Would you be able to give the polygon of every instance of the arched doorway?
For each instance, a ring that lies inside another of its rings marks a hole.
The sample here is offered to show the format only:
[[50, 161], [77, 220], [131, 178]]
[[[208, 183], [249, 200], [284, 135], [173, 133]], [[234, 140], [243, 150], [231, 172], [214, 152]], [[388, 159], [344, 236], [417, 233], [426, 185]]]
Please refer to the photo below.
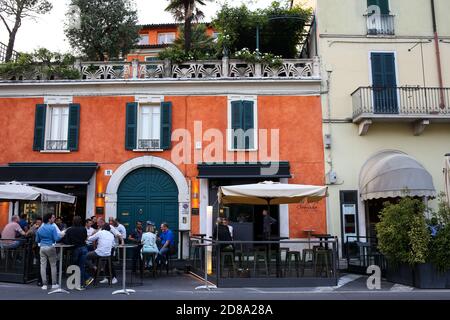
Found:
[[[137, 220], [142, 222], [151, 221], [155, 223], [158, 228], [162, 222], [167, 222], [172, 230], [178, 229], [179, 221], [179, 214], [178, 209], [179, 205], [178, 198], [179, 192], [176, 184], [172, 177], [167, 173], [160, 169], [152, 167], [146, 167], [137, 169], [128, 174], [121, 182], [118, 191], [117, 216], [127, 229], [128, 232], [132, 231]], [[174, 233], [175, 237], [178, 234]]]

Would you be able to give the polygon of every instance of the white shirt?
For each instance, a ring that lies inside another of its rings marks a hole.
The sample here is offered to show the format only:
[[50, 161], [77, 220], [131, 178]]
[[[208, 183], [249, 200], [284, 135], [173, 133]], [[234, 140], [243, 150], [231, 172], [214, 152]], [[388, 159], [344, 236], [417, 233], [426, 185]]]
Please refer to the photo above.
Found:
[[120, 233], [121, 234], [123, 239], [125, 240], [127, 235], [126, 228], [123, 226], [125, 225], [119, 224], [118, 225], [116, 228]]
[[111, 255], [112, 248], [114, 244], [114, 236], [112, 232], [103, 230], [100, 230], [95, 234], [89, 237], [88, 241], [94, 242], [92, 241], [97, 241], [97, 247], [95, 251], [97, 255], [102, 257], [106, 257]]
[[228, 225], [228, 227], [232, 240], [234, 238], [233, 235], [233, 227], [230, 225]]
[[[113, 246], [118, 245], [119, 243], [118, 236], [122, 236], [121, 232], [116, 228], [114, 226], [110, 225], [110, 231], [113, 235], [114, 236], [113, 239]], [[127, 238], [123, 238], [124, 240]]]
[[96, 230], [94, 228], [90, 227], [91, 228], [86, 228], [87, 233], [88, 237], [92, 236]]

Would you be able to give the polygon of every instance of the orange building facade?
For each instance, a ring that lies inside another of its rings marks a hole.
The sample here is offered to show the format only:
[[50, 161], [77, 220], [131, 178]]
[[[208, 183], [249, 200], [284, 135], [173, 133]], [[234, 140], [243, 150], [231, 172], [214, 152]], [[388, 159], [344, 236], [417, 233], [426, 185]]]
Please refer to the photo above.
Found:
[[[133, 49], [131, 53], [127, 55], [127, 61], [137, 60], [141, 62], [150, 61], [158, 56], [158, 53], [172, 43], [179, 35], [179, 27], [182, 25], [175, 23], [168, 23], [164, 24], [150, 24], [141, 26], [139, 33], [140, 37], [139, 44]], [[208, 36], [215, 37], [216, 33], [212, 26], [210, 24], [206, 24], [206, 32]]]
[[[152, 221], [158, 224], [165, 221], [186, 240], [189, 234], [206, 233], [208, 221], [206, 212], [208, 206], [214, 206], [214, 215], [227, 215], [238, 230], [241, 223], [244, 227], [242, 234], [252, 233], [248, 240], [257, 240], [261, 232], [261, 207], [247, 206], [220, 207], [217, 201], [217, 188], [221, 185], [253, 183], [267, 180], [300, 184], [323, 185], [325, 181], [320, 94], [320, 80], [305, 80], [297, 79], [273, 81], [247, 79], [243, 80], [149, 81], [94, 81], [23, 83], [0, 83], [0, 181], [5, 182], [15, 180], [75, 195], [79, 198], [76, 208], [57, 207], [57, 214], [70, 215], [117, 217], [132, 231], [135, 221]], [[325, 200], [319, 203], [278, 206], [271, 211], [278, 222], [273, 233], [293, 239], [307, 238], [303, 230], [313, 229], [318, 233], [327, 233]], [[23, 213], [27, 207], [22, 204], [12, 209], [11, 203], [1, 202], [0, 207], [0, 231], [13, 213]], [[240, 140], [232, 135], [240, 128], [251, 133]], [[277, 168], [267, 175], [263, 169], [270, 165]]]

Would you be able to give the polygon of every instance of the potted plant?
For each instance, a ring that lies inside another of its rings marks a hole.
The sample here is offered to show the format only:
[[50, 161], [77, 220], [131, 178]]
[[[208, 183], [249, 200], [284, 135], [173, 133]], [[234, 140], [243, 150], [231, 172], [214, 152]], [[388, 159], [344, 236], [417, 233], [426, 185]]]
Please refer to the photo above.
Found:
[[395, 203], [387, 203], [380, 216], [380, 221], [377, 226], [379, 249], [386, 257], [388, 262], [387, 273], [387, 280], [393, 282], [420, 288], [447, 288], [450, 266], [450, 255], [448, 251], [450, 240], [450, 225], [448, 221], [448, 208], [441, 197], [438, 212], [432, 213], [433, 219], [427, 220], [425, 214], [427, 209], [422, 200], [406, 197]]

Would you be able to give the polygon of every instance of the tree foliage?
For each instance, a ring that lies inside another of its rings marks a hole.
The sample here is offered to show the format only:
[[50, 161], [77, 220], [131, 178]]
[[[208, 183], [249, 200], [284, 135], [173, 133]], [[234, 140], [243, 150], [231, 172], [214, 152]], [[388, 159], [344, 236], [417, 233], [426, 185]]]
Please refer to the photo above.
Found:
[[176, 21], [180, 22], [184, 22], [183, 36], [184, 40], [184, 50], [187, 55], [191, 50], [192, 36], [192, 22], [198, 22], [204, 17], [204, 13], [200, 10], [199, 6], [204, 6], [208, 0], [168, 0], [169, 4], [165, 9], [172, 14]]
[[35, 18], [36, 15], [45, 14], [51, 11], [53, 7], [51, 3], [47, 0], [0, 0], [0, 19], [7, 30], [9, 37], [5, 59], [6, 63], [11, 60], [14, 49], [15, 41], [18, 31], [22, 24], [23, 19], [30, 18]]
[[159, 57], [161, 60], [168, 59], [173, 62], [180, 63], [191, 60], [205, 60], [214, 57], [215, 51], [215, 44], [213, 38], [206, 34], [206, 26], [203, 24], [197, 24], [192, 26], [191, 43], [190, 50], [186, 53], [185, 47], [184, 26], [180, 27], [179, 34], [180, 36], [174, 41], [173, 45], [160, 52]]
[[232, 7], [227, 4], [224, 5], [213, 20], [213, 26], [222, 34], [219, 38], [219, 44], [222, 48], [226, 48], [231, 54], [244, 48], [248, 48], [251, 52], [256, 49], [256, 33], [257, 27], [259, 27], [260, 51], [270, 53], [281, 56], [285, 58], [293, 58], [297, 56], [298, 52], [298, 45], [302, 42], [305, 25], [310, 19], [312, 11], [298, 6], [291, 8], [287, 3], [283, 5], [279, 2], [275, 1], [268, 8], [252, 11], [244, 4], [239, 7]]
[[80, 72], [74, 67], [75, 57], [70, 54], [63, 54], [56, 52], [52, 52], [44, 48], [40, 48], [31, 53], [20, 54], [17, 61], [10, 61], [0, 65], [0, 78], [7, 80], [18, 80], [32, 78], [41, 80], [64, 79], [80, 79]]
[[425, 218], [425, 206], [422, 200], [405, 197], [397, 203], [387, 203], [381, 213], [380, 218], [380, 222], [376, 225], [379, 247], [380, 251], [393, 263], [405, 263], [411, 265], [419, 263], [426, 263], [428, 259], [428, 250], [431, 237]]
[[[70, 21], [79, 20], [79, 24], [75, 27], [69, 23], [66, 24], [65, 33], [72, 47], [78, 49], [87, 59], [95, 61], [102, 61], [106, 59], [115, 59], [126, 55], [134, 46], [138, 42], [139, 36], [138, 18], [134, 3], [129, 0], [71, 0], [71, 7], [79, 8], [79, 11], [69, 11], [67, 15]], [[80, 16], [74, 18], [74, 14]]]

